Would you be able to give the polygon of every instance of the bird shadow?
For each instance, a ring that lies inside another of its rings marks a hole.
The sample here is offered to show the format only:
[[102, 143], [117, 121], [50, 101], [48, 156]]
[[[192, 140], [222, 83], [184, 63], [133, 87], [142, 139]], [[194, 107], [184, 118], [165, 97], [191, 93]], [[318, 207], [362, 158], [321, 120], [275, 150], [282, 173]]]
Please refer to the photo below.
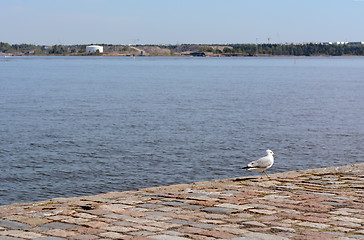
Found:
[[238, 178], [231, 180], [234, 182], [247, 181], [256, 180], [260, 179], [257, 177], [241, 177], [243, 178]]

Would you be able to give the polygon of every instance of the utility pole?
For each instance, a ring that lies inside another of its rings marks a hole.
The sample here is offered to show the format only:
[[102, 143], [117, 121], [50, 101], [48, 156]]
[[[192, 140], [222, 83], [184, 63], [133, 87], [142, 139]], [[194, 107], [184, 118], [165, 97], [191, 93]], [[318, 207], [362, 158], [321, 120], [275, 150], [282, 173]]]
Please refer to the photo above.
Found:
[[133, 41], [134, 45], [137, 45], [135, 44], [141, 40], [139, 39], [131, 39], [129, 40]]
[[258, 38], [256, 38], [256, 56], [258, 56]]

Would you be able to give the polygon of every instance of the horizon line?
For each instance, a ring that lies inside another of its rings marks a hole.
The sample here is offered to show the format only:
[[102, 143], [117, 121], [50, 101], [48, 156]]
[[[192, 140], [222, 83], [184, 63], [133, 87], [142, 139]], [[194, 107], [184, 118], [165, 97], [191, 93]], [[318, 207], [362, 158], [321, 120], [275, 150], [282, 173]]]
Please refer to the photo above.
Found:
[[277, 44], [324, 44], [322, 43], [329, 44], [340, 44], [359, 43], [364, 44], [364, 41], [324, 41], [302, 42], [277, 42], [271, 43], [267, 42], [257, 43], [206, 43], [153, 43], [143, 43], [135, 44], [137, 43], [132, 44], [128, 43], [129, 44], [115, 43], [87, 43], [65, 44], [47, 44], [25, 43], [14, 43], [4, 42], [0, 41], [0, 43], [14, 45], [22, 45], [22, 44], [38, 46], [58, 46], [56, 45], [65, 46], [86, 45], [99, 45], [126, 46], [137, 46], [135, 45], [144, 46], [169, 46], [190, 45], [240, 45], [259, 45], [268, 44], [272, 45]]

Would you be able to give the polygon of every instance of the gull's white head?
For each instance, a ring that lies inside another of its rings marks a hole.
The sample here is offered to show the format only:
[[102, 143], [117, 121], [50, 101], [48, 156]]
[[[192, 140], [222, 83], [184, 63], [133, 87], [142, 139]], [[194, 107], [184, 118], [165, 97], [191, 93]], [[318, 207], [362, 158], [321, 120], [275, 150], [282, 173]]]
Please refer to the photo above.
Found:
[[266, 154], [272, 156], [277, 154], [274, 153], [269, 149], [265, 151], [268, 153]]

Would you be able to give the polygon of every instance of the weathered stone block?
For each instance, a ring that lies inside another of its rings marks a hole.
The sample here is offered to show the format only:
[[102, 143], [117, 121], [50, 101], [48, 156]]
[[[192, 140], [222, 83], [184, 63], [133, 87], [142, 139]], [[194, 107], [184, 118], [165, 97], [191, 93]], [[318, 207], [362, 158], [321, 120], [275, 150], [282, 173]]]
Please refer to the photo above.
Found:
[[25, 224], [13, 221], [4, 220], [0, 220], [0, 226], [8, 229], [23, 229], [31, 227], [30, 225]]

